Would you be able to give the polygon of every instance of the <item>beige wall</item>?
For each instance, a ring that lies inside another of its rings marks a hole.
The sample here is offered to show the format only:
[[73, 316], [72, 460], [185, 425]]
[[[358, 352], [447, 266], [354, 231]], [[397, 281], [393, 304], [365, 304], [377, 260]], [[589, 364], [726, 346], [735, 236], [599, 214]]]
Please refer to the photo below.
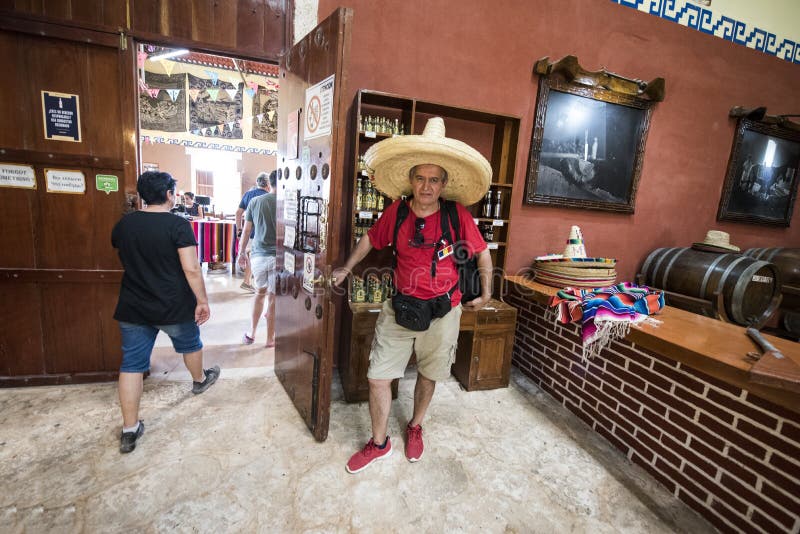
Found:
[[240, 163], [240, 167], [242, 186], [242, 193], [252, 188], [255, 184], [256, 178], [259, 173], [263, 171], [270, 172], [276, 168], [278, 158], [274, 155], [266, 156], [251, 154], [244, 154]]
[[141, 155], [142, 163], [153, 163], [158, 164], [160, 171], [169, 173], [178, 181], [177, 190], [182, 191], [192, 191], [192, 181], [190, 159], [186, 154], [184, 146], [175, 145], [143, 143], [141, 149]]

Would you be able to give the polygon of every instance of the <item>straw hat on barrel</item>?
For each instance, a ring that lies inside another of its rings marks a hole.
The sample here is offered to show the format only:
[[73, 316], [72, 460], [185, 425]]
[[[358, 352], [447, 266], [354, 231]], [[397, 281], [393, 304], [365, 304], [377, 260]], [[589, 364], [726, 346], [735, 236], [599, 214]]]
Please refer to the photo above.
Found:
[[693, 248], [715, 252], [719, 251], [720, 252], [727, 251], [740, 252], [740, 247], [730, 244], [730, 235], [726, 232], [715, 230], [709, 230], [706, 235], [704, 241], [693, 243]]
[[456, 201], [465, 206], [472, 205], [481, 199], [489, 189], [491, 183], [492, 169], [489, 161], [476, 150], [465, 143], [445, 136], [445, 128], [443, 119], [439, 117], [429, 119], [421, 135], [398, 136], [384, 140], [372, 146], [364, 156], [365, 165], [374, 175], [376, 188], [384, 194], [394, 199], [411, 194], [412, 190], [408, 172], [417, 165], [430, 164], [438, 165], [446, 171], [448, 176], [447, 185], [443, 188], [441, 196], [447, 199]]

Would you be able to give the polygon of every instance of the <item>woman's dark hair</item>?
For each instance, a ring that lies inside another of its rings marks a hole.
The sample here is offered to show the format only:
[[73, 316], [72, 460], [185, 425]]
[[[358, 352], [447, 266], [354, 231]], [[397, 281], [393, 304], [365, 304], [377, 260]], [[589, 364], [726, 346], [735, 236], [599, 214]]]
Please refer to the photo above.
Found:
[[177, 181], [167, 172], [147, 171], [140, 175], [137, 182], [137, 191], [144, 202], [149, 205], [159, 205], [167, 202], [167, 191], [174, 191]]

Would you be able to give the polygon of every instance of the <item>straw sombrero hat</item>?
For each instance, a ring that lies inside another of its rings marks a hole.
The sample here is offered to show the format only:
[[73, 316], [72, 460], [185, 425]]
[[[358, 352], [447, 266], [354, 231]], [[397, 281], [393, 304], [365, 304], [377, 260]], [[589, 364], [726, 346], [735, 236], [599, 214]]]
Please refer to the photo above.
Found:
[[466, 206], [474, 204], [485, 195], [491, 184], [492, 169], [488, 160], [476, 150], [463, 142], [445, 137], [445, 128], [443, 119], [439, 117], [429, 119], [421, 135], [407, 135], [386, 139], [372, 146], [363, 157], [366, 165], [374, 175], [376, 188], [386, 195], [394, 199], [410, 194], [412, 190], [408, 174], [411, 168], [417, 165], [428, 164], [438, 165], [447, 171], [448, 181], [442, 192], [442, 197], [456, 201]]
[[740, 252], [740, 247], [730, 244], [730, 235], [726, 232], [715, 230], [709, 230], [706, 235], [704, 241], [693, 243], [692, 247], [701, 250], [716, 252], [722, 252], [727, 251]]

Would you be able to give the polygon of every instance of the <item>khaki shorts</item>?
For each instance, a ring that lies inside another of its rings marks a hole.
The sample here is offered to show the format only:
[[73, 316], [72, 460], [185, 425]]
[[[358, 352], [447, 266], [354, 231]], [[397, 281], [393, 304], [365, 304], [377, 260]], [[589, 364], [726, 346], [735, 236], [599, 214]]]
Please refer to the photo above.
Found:
[[250, 260], [254, 285], [257, 289], [266, 288], [268, 294], [275, 294], [275, 274], [276, 260], [275, 256], [258, 256], [256, 257], [251, 257]]
[[400, 326], [396, 323], [394, 311], [391, 304], [391, 299], [386, 299], [377, 321], [374, 338], [370, 354], [370, 364], [367, 375], [371, 379], [389, 379], [402, 378], [413, 350], [416, 354], [418, 372], [425, 377], [434, 381], [446, 380], [450, 375], [451, 367], [455, 360], [462, 308], [460, 304], [441, 318], [433, 319], [428, 330], [421, 332], [413, 331]]

